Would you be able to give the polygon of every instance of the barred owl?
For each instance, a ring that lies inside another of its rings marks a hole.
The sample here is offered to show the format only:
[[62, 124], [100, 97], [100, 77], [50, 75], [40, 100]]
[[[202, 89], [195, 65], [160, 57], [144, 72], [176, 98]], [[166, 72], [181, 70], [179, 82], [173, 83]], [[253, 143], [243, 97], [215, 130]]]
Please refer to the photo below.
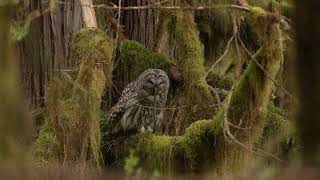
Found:
[[111, 111], [107, 117], [107, 121], [114, 126], [113, 129], [121, 129], [125, 131], [132, 130], [142, 131], [153, 132], [158, 128], [159, 124], [163, 117], [163, 108], [165, 105], [169, 88], [169, 79], [167, 75], [163, 70], [157, 69], [147, 69], [139, 76], [137, 80], [128, 84], [122, 92], [121, 96], [118, 102], [111, 110]]

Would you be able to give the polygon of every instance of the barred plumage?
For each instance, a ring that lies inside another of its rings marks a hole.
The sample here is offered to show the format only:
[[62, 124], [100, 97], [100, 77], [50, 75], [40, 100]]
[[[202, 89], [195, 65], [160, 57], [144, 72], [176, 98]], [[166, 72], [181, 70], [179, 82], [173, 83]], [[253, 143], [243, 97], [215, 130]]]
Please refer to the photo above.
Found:
[[127, 85], [125, 89], [122, 92], [120, 99], [116, 105], [112, 108], [111, 112], [107, 115], [107, 119], [114, 128], [115, 129], [121, 129], [125, 131], [129, 130], [133, 130], [154, 132], [158, 128], [159, 124], [163, 117], [163, 109], [162, 109], [165, 105], [169, 88], [169, 79], [166, 73], [159, 69], [148, 69], [142, 73], [137, 80]]

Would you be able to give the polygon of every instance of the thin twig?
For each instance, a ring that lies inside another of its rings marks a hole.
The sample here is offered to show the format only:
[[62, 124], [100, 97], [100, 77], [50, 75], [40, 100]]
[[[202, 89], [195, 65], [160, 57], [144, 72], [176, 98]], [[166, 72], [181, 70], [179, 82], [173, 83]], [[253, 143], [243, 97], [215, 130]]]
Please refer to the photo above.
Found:
[[231, 124], [228, 120], [228, 113], [231, 102], [231, 98], [234, 90], [236, 86], [236, 84], [234, 84], [231, 89], [229, 94], [227, 98], [227, 102], [225, 105], [224, 117], [222, 122], [223, 124], [223, 134], [225, 138], [227, 141], [231, 140], [231, 142], [236, 144], [242, 147], [252, 153], [257, 155], [271, 157], [281, 162], [283, 161], [278, 157], [272, 154], [273, 153], [266, 152], [258, 148], [254, 147], [249, 147], [238, 140], [237, 140], [231, 132], [229, 126]]
[[208, 84], [209, 89], [214, 93], [217, 99], [218, 105], [219, 108], [221, 105], [221, 101], [219, 95], [216, 90], [216, 89], [212, 87], [212, 86]]
[[226, 48], [224, 52], [220, 57], [210, 68], [207, 72], [205, 77], [207, 77], [212, 70], [213, 72], [214, 67], [219, 63], [221, 62], [219, 61], [222, 61], [225, 56], [226, 56], [228, 51], [230, 47], [231, 42], [232, 42], [235, 37], [235, 35], [234, 33], [228, 42]]
[[240, 49], [238, 43], [238, 41], [239, 27], [236, 21], [236, 19], [237, 18], [233, 17], [233, 22], [235, 37], [235, 44], [237, 52], [238, 60], [237, 65], [236, 63], [235, 74], [236, 78], [239, 79], [241, 74], [242, 68], [241, 56]]
[[239, 40], [241, 45], [245, 50], [247, 53], [255, 63], [263, 72], [270, 80], [286, 94], [296, 102], [298, 102], [297, 98], [295, 97], [288, 91], [275, 80], [271, 77], [271, 76], [263, 67], [256, 59], [252, 53], [247, 49], [240, 37], [239, 36]]
[[234, 125], [233, 123], [227, 122], [229, 125], [237, 129], [244, 130], [248, 130], [252, 128], [249, 127], [242, 127], [238, 125]]
[[[268, 152], [266, 152], [258, 148], [254, 147], [249, 147], [235, 138], [235, 136], [231, 133], [230, 128], [230, 126], [234, 127], [234, 128], [242, 130], [247, 130], [251, 128], [244, 128], [240, 127], [241, 123], [242, 123], [241, 118], [239, 124], [238, 126], [237, 126], [228, 121], [228, 114], [231, 102], [232, 96], [233, 93], [235, 88], [237, 85], [237, 83], [234, 83], [227, 97], [227, 101], [224, 108], [224, 115], [222, 123], [223, 134], [225, 138], [227, 141], [231, 140], [231, 142], [236, 144], [253, 153], [254, 154], [262, 156], [268, 156], [273, 158], [281, 162], [282, 160], [278, 157]], [[234, 28], [234, 35], [236, 39], [236, 46], [238, 42], [237, 40], [241, 40], [238, 32], [238, 27], [235, 21], [235, 19], [233, 24]], [[237, 78], [239, 78], [238, 75]]]
[[57, 72], [71, 72], [79, 70], [79, 67], [72, 69], [55, 69], [52, 71]]
[[118, 9], [118, 19], [116, 33], [115, 43], [117, 44], [118, 43], [119, 33], [120, 27], [121, 13], [121, 4], [122, 0], [119, 0]]
[[146, 106], [139, 104], [133, 104], [139, 107], [141, 107], [151, 109], [156, 109], [154, 110], [161, 109], [159, 110], [164, 109], [172, 110], [185, 108], [191, 105], [186, 105], [178, 107], [171, 107], [173, 108], [165, 107], [158, 107]]
[[[221, 5], [201, 6], [195, 6], [197, 7], [189, 6], [160, 6], [159, 2], [155, 4], [148, 5], [142, 6], [135, 6], [125, 7], [121, 7], [121, 10], [145, 10], [150, 9], [169, 10], [200, 10], [219, 9], [225, 8], [232, 9], [236, 9], [249, 12], [250, 11], [249, 7], [242, 6], [238, 5], [231, 4]], [[59, 4], [70, 4], [78, 6], [89, 6], [94, 8], [98, 8], [110, 10], [117, 10], [120, 8], [119, 7], [115, 5], [111, 6], [104, 4], [95, 5], [85, 4], [70, 3], [68, 2], [58, 1]]]

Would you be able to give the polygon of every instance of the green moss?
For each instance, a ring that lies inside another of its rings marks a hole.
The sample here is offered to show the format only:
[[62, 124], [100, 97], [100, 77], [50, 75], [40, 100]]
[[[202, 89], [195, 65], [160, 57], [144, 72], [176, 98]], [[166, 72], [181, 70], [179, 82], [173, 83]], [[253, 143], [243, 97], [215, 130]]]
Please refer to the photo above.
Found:
[[177, 42], [176, 47], [176, 55], [175, 55], [178, 67], [181, 69], [185, 82], [185, 86], [188, 88], [192, 86], [198, 86], [203, 87], [202, 93], [206, 93], [208, 96], [208, 90], [206, 87], [206, 82], [204, 78], [205, 74], [205, 70], [203, 64], [204, 62], [203, 47], [199, 39], [198, 32], [195, 25], [192, 14], [188, 12], [177, 12], [176, 19], [175, 40]]
[[[205, 167], [212, 159], [210, 155], [212, 153], [214, 153], [214, 141], [215, 135], [219, 133], [220, 129], [219, 123], [221, 122], [219, 118], [214, 120], [203, 120], [197, 121], [193, 123], [186, 129], [185, 133], [182, 138], [182, 146], [184, 153], [184, 155], [187, 160], [188, 169], [195, 171], [199, 171], [201, 167]], [[201, 148], [201, 153], [198, 152]]]
[[[279, 70], [281, 64], [283, 60], [283, 44], [281, 31], [277, 22], [271, 21], [260, 8], [256, 8], [251, 15], [253, 20], [251, 26], [253, 26], [259, 38], [259, 42], [261, 43], [261, 50], [259, 50], [255, 57], [256, 61], [260, 64], [263, 70], [254, 62], [251, 62], [241, 78], [238, 85], [235, 89], [232, 95], [230, 105], [228, 117], [229, 122], [235, 125], [241, 124], [243, 128], [250, 128], [247, 130], [243, 130], [236, 128], [231, 128], [231, 133], [236, 134], [237, 140], [247, 146], [251, 146], [255, 142], [259, 140], [262, 134], [266, 122], [267, 108], [270, 97], [271, 91], [274, 85], [271, 79], [275, 79]], [[246, 161], [246, 156], [249, 157], [243, 147], [239, 146], [230, 146], [226, 145], [225, 147], [222, 146], [220, 151], [226, 154], [221, 157], [222, 167], [225, 167], [233, 171], [237, 170], [242, 167], [242, 162]], [[243, 157], [244, 159], [239, 158], [235, 161], [236, 157]], [[268, 77], [264, 72], [264, 71], [268, 72]], [[251, 160], [247, 159], [247, 163]], [[259, 24], [260, 27], [255, 27]]]
[[146, 134], [141, 137], [138, 146], [138, 150], [143, 153], [141, 153], [145, 163], [143, 166], [145, 168], [152, 171], [154, 170], [158, 170], [165, 173], [169, 173], [175, 169], [176, 169], [178, 164], [176, 163], [177, 159], [175, 159], [177, 153], [175, 145], [180, 141], [179, 139], [175, 137], [154, 135], [150, 134]]
[[176, 63], [183, 77], [183, 86], [173, 100], [171, 104], [175, 106], [189, 106], [178, 111], [176, 122], [177, 122], [177, 134], [182, 134], [187, 126], [199, 119], [204, 119], [212, 117], [213, 111], [208, 109], [208, 104], [212, 104], [213, 100], [209, 91], [205, 76], [203, 46], [199, 39], [199, 34], [192, 13], [183, 11], [178, 11], [171, 19], [170, 23], [173, 27], [169, 29], [169, 32], [172, 42], [175, 42], [174, 47], [175, 57]]
[[130, 148], [129, 155], [126, 159], [125, 157], [125, 162], [124, 169], [127, 174], [128, 175], [132, 175], [132, 174], [134, 171], [138, 166], [140, 158], [139, 160], [139, 158], [136, 154], [136, 152], [132, 149], [131, 150]]
[[[79, 70], [80, 66], [82, 62], [86, 63], [88, 65], [83, 65], [83, 71], [87, 67], [95, 63], [103, 70], [106, 80], [104, 84], [108, 87], [111, 83], [113, 49], [113, 43], [111, 38], [106, 34], [98, 29], [86, 28], [76, 33], [72, 36], [71, 53], [71, 67], [76, 70]], [[78, 71], [73, 71], [75, 72], [70, 74], [75, 78], [78, 74]], [[99, 75], [93, 74], [97, 77]], [[91, 69], [91, 71], [95, 71]], [[84, 74], [86, 73], [81, 73]]]
[[[50, 83], [45, 100], [46, 110], [48, 115], [45, 120], [45, 124], [39, 135], [38, 139], [34, 145], [34, 149], [35, 157], [41, 161], [55, 160], [61, 162], [92, 163], [98, 167], [101, 163], [100, 143], [101, 139], [100, 134], [99, 118], [101, 98], [106, 87], [110, 85], [112, 62], [112, 52], [113, 48], [112, 41], [102, 32], [97, 29], [83, 29], [73, 35], [71, 46], [71, 52], [72, 67], [78, 70], [66, 75], [63, 80], [55, 80]], [[55, 142], [55, 148], [48, 147], [48, 142]], [[43, 152], [49, 151], [48, 156]]]
[[271, 102], [268, 105], [268, 110], [266, 120], [266, 124], [263, 130], [262, 137], [261, 135], [260, 143], [263, 144], [267, 143], [270, 138], [274, 137], [282, 133], [283, 134], [285, 134], [285, 128], [287, 125], [285, 121], [285, 115], [283, 111], [277, 107]]
[[[125, 160], [130, 154], [129, 150], [133, 148], [136, 152], [136, 155], [139, 155], [141, 164], [139, 166], [144, 168], [152, 172], [152, 171], [156, 170], [166, 174], [177, 172], [190, 171], [204, 171], [206, 167], [211, 167], [212, 163], [214, 162], [212, 158], [215, 150], [215, 136], [221, 134], [221, 123], [223, 116], [223, 111], [217, 115], [215, 119], [211, 120], [200, 120], [190, 125], [183, 136], [175, 136], [157, 135], [148, 133], [131, 136], [123, 140], [116, 140], [117, 146], [113, 146], [113, 148], [108, 155], [113, 154], [117, 160], [113, 165], [124, 166]], [[199, 150], [199, 149], [201, 149], [201, 154]]]
[[208, 84], [210, 84], [212, 87], [221, 89], [226, 90], [230, 90], [234, 82], [234, 80], [230, 77], [226, 77], [222, 78], [218, 75], [213, 73], [210, 73], [207, 78]]
[[40, 161], [42, 163], [48, 163], [48, 161], [53, 160], [54, 160], [61, 155], [60, 152], [62, 151], [61, 146], [57, 140], [54, 130], [54, 128], [50, 125], [48, 121], [46, 121], [43, 125], [39, 133], [40, 135], [35, 142], [32, 147], [32, 156], [36, 159]]
[[[152, 52], [152, 51], [146, 48], [140, 43], [136, 41], [130, 40], [123, 40], [119, 46], [118, 45], [117, 51], [119, 62], [118, 66], [117, 66], [115, 71], [122, 75], [123, 71], [129, 76], [129, 81], [135, 80], [143, 71], [149, 68], [156, 68], [161, 69], [167, 72], [168, 72], [169, 67], [173, 65], [173, 61], [163, 55], [159, 53]], [[121, 70], [120, 68], [125, 68]]]
[[[180, 93], [174, 101], [178, 104], [185, 105], [191, 104], [196, 106], [185, 108], [180, 111], [178, 115], [178, 123], [188, 122], [190, 125], [181, 136], [162, 136], [151, 134], [141, 134], [125, 139], [116, 149], [127, 153], [118, 153], [117, 160], [128, 156], [128, 148], [135, 148], [147, 169], [156, 169], [167, 172], [173, 170], [190, 171], [200, 171], [205, 170], [205, 167], [214, 167], [217, 172], [224, 173], [230, 173], [245, 167], [245, 162], [250, 155], [243, 147], [225, 139], [222, 126], [223, 125], [225, 109], [222, 106], [215, 118], [208, 120], [199, 120], [199, 113], [202, 117], [208, 107], [205, 103], [210, 99], [206, 96], [207, 86], [204, 77], [203, 57], [202, 46], [199, 40], [198, 33], [191, 13], [178, 11], [176, 15], [172, 20], [172, 26], [171, 30], [176, 42], [176, 64], [181, 70], [185, 81], [184, 86]], [[230, 105], [228, 108], [228, 122], [248, 129], [242, 130], [230, 126], [230, 130], [240, 142], [251, 147], [253, 143], [260, 139], [264, 128], [267, 123], [266, 118], [269, 99], [273, 83], [252, 60], [232, 93]], [[278, 22], [269, 22], [262, 10], [256, 7], [250, 15], [252, 20], [250, 26], [256, 26], [258, 21], [262, 28], [254, 28], [258, 35], [261, 48], [257, 53], [255, 57], [272, 78], [276, 77], [283, 58], [283, 53], [281, 37], [281, 33]]]
[[265, 10], [263, 8], [256, 6], [251, 6], [250, 8], [250, 12], [254, 14], [253, 18], [254, 17], [260, 16], [265, 14]]

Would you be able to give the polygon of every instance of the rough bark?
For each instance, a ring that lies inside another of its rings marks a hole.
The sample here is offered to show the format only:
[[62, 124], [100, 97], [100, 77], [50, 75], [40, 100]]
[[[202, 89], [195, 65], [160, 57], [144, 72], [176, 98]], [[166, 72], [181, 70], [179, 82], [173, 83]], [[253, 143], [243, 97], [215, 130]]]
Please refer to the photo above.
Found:
[[[69, 62], [68, 63], [70, 40], [70, 35], [84, 26], [82, 15], [81, 6], [73, 5], [73, 3], [79, 3], [75, 0], [68, 0], [66, 4], [59, 4], [55, 10], [51, 13], [47, 13], [32, 21], [28, 35], [20, 42], [16, 43], [17, 51], [20, 67], [20, 80], [23, 91], [24, 89], [24, 94], [28, 99], [29, 104], [33, 107], [38, 107], [43, 105], [43, 98], [45, 94], [46, 84], [55, 75], [59, 74], [61, 69], [67, 69]], [[44, 2], [41, 0], [32, 0], [28, 1], [24, 1], [23, 8], [28, 10], [24, 12], [27, 14], [35, 10], [43, 11], [49, 6], [49, 2]]]
[[[131, 40], [135, 40], [142, 43], [148, 48], [153, 48], [155, 36], [155, 31], [156, 25], [155, 27], [156, 20], [155, 11], [150, 9], [148, 10], [134, 10], [126, 11], [122, 12], [121, 20], [121, 24], [125, 27], [124, 32], [126, 37]], [[122, 2], [122, 6], [143, 6], [151, 4], [153, 2], [150, 0], [123, 0]]]

